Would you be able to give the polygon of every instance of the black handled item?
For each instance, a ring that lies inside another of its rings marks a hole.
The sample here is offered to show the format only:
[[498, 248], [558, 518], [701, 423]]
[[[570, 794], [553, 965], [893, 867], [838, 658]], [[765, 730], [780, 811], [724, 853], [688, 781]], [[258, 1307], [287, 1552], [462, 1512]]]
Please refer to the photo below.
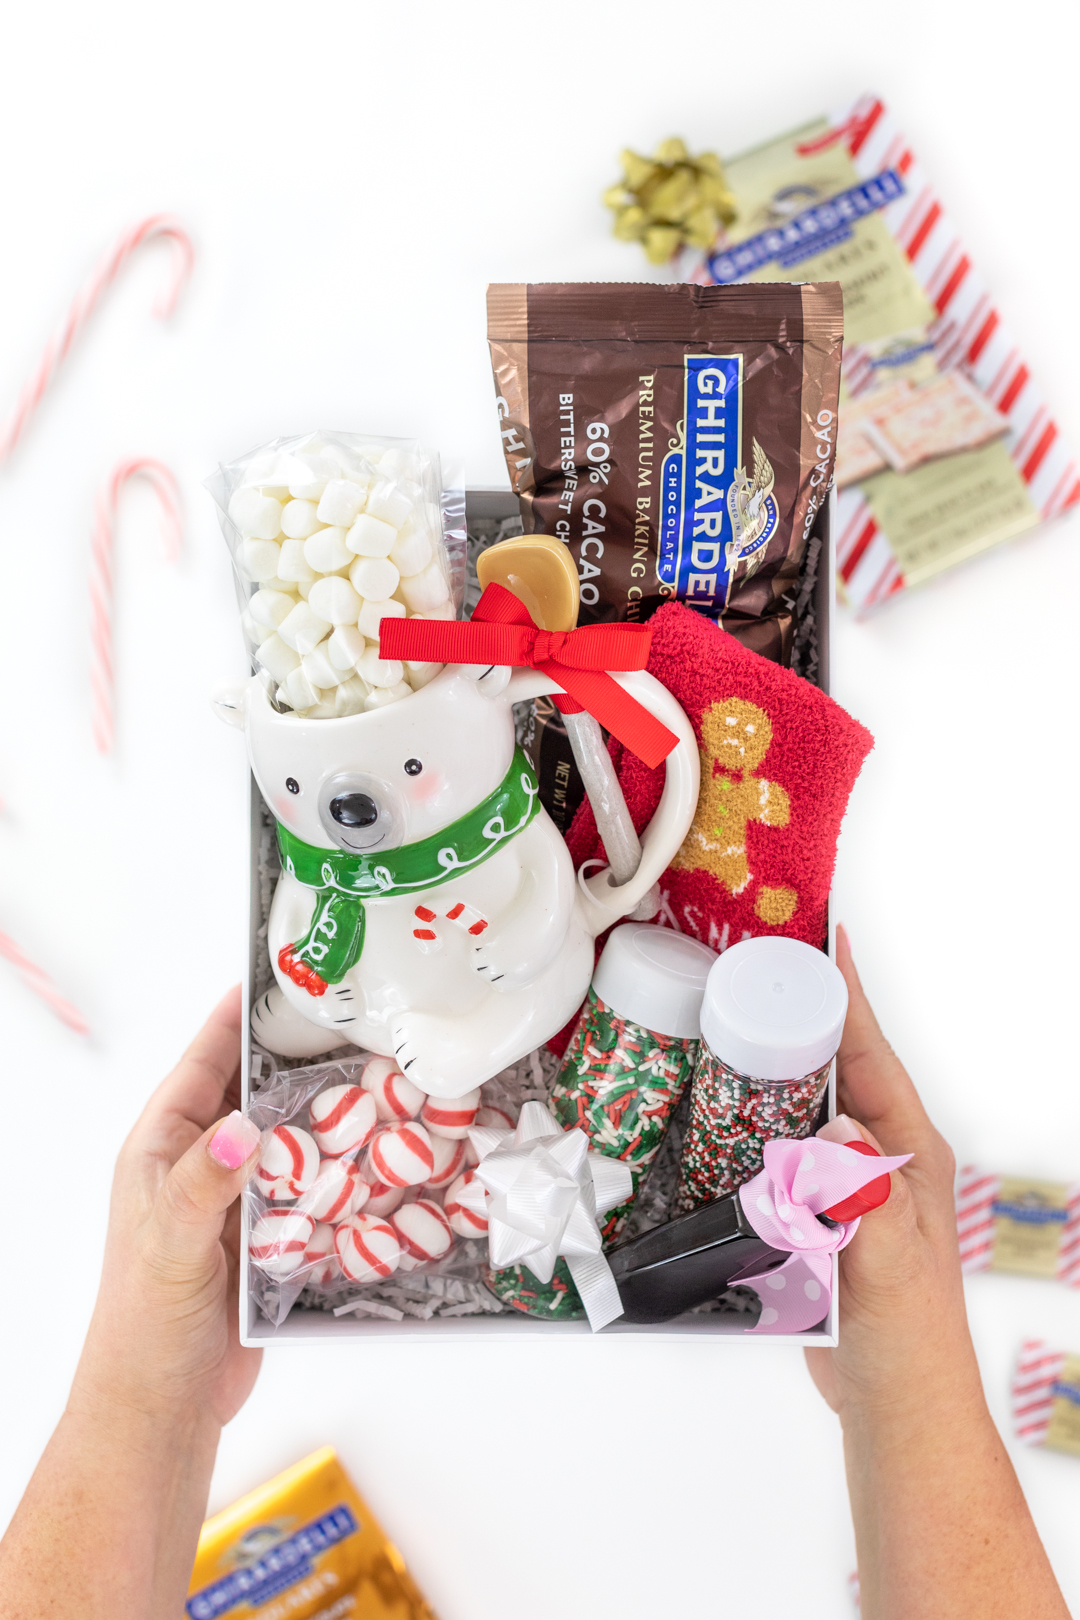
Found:
[[[623, 1304], [622, 1322], [643, 1324], [664, 1322], [712, 1299], [744, 1277], [775, 1269], [791, 1258], [790, 1252], [772, 1247], [751, 1227], [737, 1190], [614, 1248], [607, 1257]], [[830, 1225], [853, 1219], [883, 1204], [890, 1194], [890, 1177], [882, 1176], [817, 1217]], [[867, 1142], [855, 1141], [844, 1145], [871, 1156], [879, 1156]]]

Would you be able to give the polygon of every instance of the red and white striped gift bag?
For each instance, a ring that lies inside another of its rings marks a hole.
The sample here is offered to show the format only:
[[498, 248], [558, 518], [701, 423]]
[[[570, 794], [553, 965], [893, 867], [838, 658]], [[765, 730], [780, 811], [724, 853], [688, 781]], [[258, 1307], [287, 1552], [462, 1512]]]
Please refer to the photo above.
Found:
[[1028, 1340], [1022, 1345], [1011, 1385], [1011, 1403], [1014, 1431], [1018, 1439], [1027, 1445], [1038, 1446], [1044, 1443], [1056, 1400], [1053, 1387], [1063, 1372], [1067, 1358], [1065, 1353], [1051, 1349], [1041, 1340]]

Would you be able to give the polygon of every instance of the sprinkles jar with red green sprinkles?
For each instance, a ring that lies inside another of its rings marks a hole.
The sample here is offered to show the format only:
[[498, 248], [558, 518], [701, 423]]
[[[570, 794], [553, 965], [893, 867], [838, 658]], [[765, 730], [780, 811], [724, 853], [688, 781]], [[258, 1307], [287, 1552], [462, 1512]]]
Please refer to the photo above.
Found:
[[[633, 1181], [632, 1197], [609, 1212], [600, 1228], [606, 1244], [614, 1240], [625, 1223], [641, 1181], [660, 1148], [675, 1109], [693, 1073], [697, 1055], [701, 1000], [716, 953], [671, 929], [632, 923], [614, 929], [601, 955], [590, 990], [551, 1090], [550, 1107], [563, 1126], [581, 1128], [595, 1150], [627, 1162]], [[560, 1259], [550, 1285], [540, 1285], [524, 1265], [489, 1274], [488, 1284], [503, 1302], [528, 1314], [557, 1320], [585, 1314], [568, 1272]]]
[[682, 1213], [731, 1192], [761, 1171], [765, 1142], [778, 1138], [805, 1138], [815, 1130], [847, 1010], [847, 988], [841, 975], [825, 954], [799, 941], [770, 936], [747, 940], [726, 950], [710, 972], [701, 1012], [701, 1040], [692, 1087], [690, 1117], [683, 1145], [677, 1209]]

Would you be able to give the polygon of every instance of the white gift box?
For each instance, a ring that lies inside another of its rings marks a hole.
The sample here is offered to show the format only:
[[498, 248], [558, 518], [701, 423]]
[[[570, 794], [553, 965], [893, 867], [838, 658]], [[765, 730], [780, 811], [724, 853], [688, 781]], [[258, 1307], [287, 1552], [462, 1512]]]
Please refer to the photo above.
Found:
[[[282, 1325], [276, 1328], [261, 1312], [250, 1286], [248, 1251], [248, 1214], [245, 1208], [240, 1273], [240, 1335], [243, 1345], [297, 1344], [316, 1339], [367, 1336], [421, 1336], [428, 1339], [503, 1336], [548, 1337], [555, 1334], [591, 1335], [588, 1320], [544, 1321], [512, 1311], [494, 1315], [391, 1320], [353, 1314], [336, 1316], [330, 1311], [295, 1305]], [[817, 1330], [798, 1334], [772, 1335], [748, 1333], [740, 1316], [705, 1313], [684, 1316], [666, 1324], [632, 1325], [615, 1322], [603, 1329], [604, 1335], [629, 1334], [667, 1337], [720, 1336], [756, 1342], [827, 1346], [837, 1345], [837, 1256], [832, 1255], [832, 1297], [828, 1316]], [[824, 543], [816, 581], [814, 601], [818, 636], [818, 685], [829, 691], [831, 608], [835, 598], [835, 550], [831, 533], [832, 500], [817, 527]], [[251, 1008], [257, 971], [258, 934], [264, 916], [260, 882], [259, 847], [263, 829], [261, 795], [249, 775], [251, 843], [249, 901], [249, 949], [244, 975], [244, 1006]], [[471, 490], [467, 492], [467, 518], [500, 520], [518, 515], [518, 500], [507, 490]], [[251, 1039], [246, 1035], [243, 1047], [243, 1107], [247, 1107], [252, 1078]], [[829, 1080], [828, 1107], [830, 1118], [835, 1112], [835, 1064]], [[833, 928], [830, 916], [830, 955], [833, 948]]]

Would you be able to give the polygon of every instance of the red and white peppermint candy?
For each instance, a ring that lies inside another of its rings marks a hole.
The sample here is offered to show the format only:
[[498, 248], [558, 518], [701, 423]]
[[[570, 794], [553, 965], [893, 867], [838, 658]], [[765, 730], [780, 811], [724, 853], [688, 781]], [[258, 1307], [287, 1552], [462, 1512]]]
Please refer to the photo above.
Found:
[[334, 1227], [327, 1223], [316, 1224], [314, 1231], [303, 1252], [302, 1260], [305, 1267], [312, 1267], [305, 1280], [315, 1287], [326, 1288], [340, 1278], [341, 1272], [334, 1245]]
[[[476, 1180], [474, 1170], [470, 1169], [457, 1179], [447, 1191], [444, 1212], [452, 1231], [463, 1237], [480, 1238], [488, 1232], [488, 1222], [486, 1213], [481, 1213], [485, 1206], [486, 1198], [485, 1189]], [[464, 1191], [466, 1202], [460, 1201]]]
[[434, 1171], [425, 1184], [427, 1188], [437, 1190], [445, 1189], [461, 1172], [465, 1167], [465, 1143], [436, 1135], [431, 1138], [431, 1145], [434, 1158]]
[[[499, 1130], [514, 1130], [516, 1123], [512, 1116], [500, 1108], [488, 1104], [479, 1108], [473, 1123], [478, 1127], [487, 1127]], [[466, 1164], [474, 1168], [479, 1162], [479, 1156], [471, 1143], [467, 1141], [465, 1155]]]
[[369, 1164], [366, 1169], [365, 1180], [370, 1189], [369, 1196], [364, 1206], [366, 1213], [382, 1217], [388, 1216], [399, 1207], [405, 1196], [405, 1189], [390, 1185], [377, 1179], [374, 1171]]
[[475, 1123], [480, 1101], [480, 1089], [475, 1089], [460, 1097], [454, 1098], [429, 1097], [422, 1108], [420, 1116], [422, 1122], [432, 1134], [449, 1139], [464, 1139], [470, 1126]]
[[402, 1074], [394, 1061], [386, 1058], [374, 1058], [365, 1066], [360, 1083], [364, 1090], [372, 1095], [379, 1121], [385, 1123], [402, 1123], [418, 1116], [424, 1103], [426, 1095]]
[[337, 1157], [365, 1146], [373, 1134], [377, 1124], [375, 1100], [358, 1085], [335, 1085], [327, 1088], [312, 1100], [309, 1109], [311, 1132], [322, 1154], [331, 1157]]
[[293, 1209], [271, 1209], [260, 1215], [252, 1225], [249, 1243], [250, 1259], [271, 1277], [284, 1277], [295, 1271], [303, 1262], [305, 1250], [314, 1232], [316, 1223], [307, 1215]]
[[290, 1125], [281, 1125], [263, 1135], [255, 1179], [257, 1187], [272, 1202], [293, 1201], [309, 1189], [318, 1175], [320, 1160], [317, 1144], [305, 1130]]
[[398, 1268], [401, 1252], [401, 1246], [393, 1227], [383, 1219], [365, 1213], [352, 1217], [335, 1228], [335, 1251], [343, 1273], [351, 1281], [369, 1283], [388, 1277]]
[[422, 1124], [408, 1123], [388, 1127], [374, 1138], [369, 1151], [370, 1164], [379, 1180], [393, 1186], [405, 1187], [425, 1183], [434, 1171], [434, 1158], [430, 1137]]
[[401, 1205], [391, 1222], [402, 1247], [401, 1270], [412, 1270], [417, 1265], [439, 1259], [449, 1251], [454, 1241], [454, 1236], [444, 1212], [435, 1201], [422, 1199]]
[[353, 1161], [336, 1158], [324, 1158], [318, 1176], [303, 1200], [303, 1209], [318, 1222], [337, 1223], [357, 1213], [367, 1202], [370, 1190], [360, 1175], [359, 1168]]

